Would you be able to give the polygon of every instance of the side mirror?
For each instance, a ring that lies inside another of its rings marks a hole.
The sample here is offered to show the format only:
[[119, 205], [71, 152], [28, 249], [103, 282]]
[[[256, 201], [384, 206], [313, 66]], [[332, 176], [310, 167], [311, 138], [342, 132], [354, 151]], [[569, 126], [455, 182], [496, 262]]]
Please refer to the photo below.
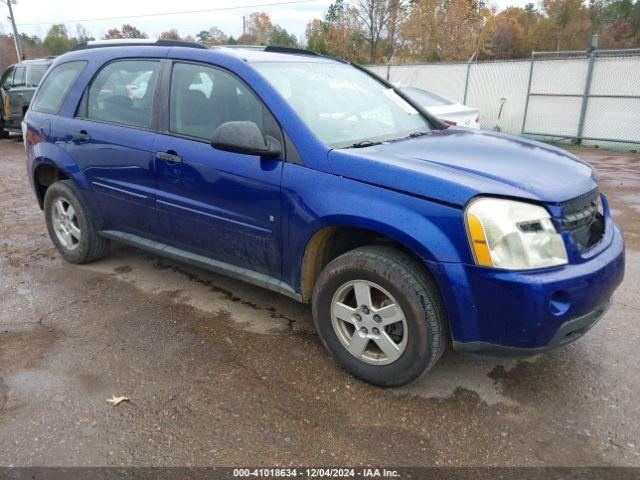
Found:
[[275, 138], [263, 135], [258, 125], [253, 122], [247, 121], [234, 121], [221, 124], [214, 132], [212, 137], [211, 146], [219, 150], [250, 155], [260, 156], [266, 158], [275, 158], [282, 155], [282, 148], [279, 142]]

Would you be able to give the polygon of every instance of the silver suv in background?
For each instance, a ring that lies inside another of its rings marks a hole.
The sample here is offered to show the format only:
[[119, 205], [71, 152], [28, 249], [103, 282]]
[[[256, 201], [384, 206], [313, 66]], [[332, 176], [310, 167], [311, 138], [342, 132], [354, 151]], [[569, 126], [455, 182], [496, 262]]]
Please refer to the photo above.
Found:
[[37, 87], [55, 58], [49, 57], [42, 59], [25, 60], [10, 66], [3, 72], [0, 78], [0, 138], [7, 138], [10, 132], [20, 133], [22, 121]]

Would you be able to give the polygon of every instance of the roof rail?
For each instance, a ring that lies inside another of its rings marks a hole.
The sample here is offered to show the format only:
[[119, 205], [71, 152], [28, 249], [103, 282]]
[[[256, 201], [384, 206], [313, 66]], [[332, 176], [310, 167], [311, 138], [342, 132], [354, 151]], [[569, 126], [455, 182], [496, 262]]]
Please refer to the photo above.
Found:
[[267, 52], [282, 53], [298, 54], [305, 55], [318, 56], [322, 56], [318, 53], [310, 50], [290, 47], [266, 46], [264, 50]]
[[270, 46], [270, 45], [265, 46], [255, 45], [220, 45], [220, 47], [236, 49], [261, 50], [262, 51], [276, 53], [283, 53], [316, 56], [323, 56], [316, 52], [309, 50], [297, 48], [289, 47]]
[[207, 47], [201, 44], [193, 42], [179, 40], [153, 39], [112, 39], [108, 40], [89, 41], [79, 44], [72, 50], [82, 50], [95, 48], [129, 46], [151, 46], [174, 47], [186, 47], [202, 49], [207, 49]]

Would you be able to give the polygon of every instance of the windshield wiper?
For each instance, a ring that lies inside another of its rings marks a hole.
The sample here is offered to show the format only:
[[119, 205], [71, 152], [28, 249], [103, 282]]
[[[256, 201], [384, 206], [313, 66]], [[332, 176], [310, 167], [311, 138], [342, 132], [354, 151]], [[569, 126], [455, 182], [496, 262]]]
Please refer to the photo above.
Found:
[[376, 145], [382, 144], [382, 142], [380, 141], [364, 140], [353, 144], [346, 148], [363, 148]]
[[397, 138], [393, 140], [390, 140], [390, 142], [396, 142], [404, 140], [418, 137], [428, 135], [432, 132], [429, 131], [417, 131], [411, 133], [404, 137]]
[[431, 132], [427, 131], [425, 132], [421, 131], [417, 131], [417, 132], [410, 133], [406, 138], [413, 138], [421, 136], [427, 135]]

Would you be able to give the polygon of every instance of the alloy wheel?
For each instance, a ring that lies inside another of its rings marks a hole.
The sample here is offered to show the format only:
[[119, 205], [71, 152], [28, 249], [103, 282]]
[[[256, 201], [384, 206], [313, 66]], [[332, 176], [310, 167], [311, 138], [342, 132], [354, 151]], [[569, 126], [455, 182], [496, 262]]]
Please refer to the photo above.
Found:
[[58, 198], [53, 201], [52, 216], [52, 225], [57, 238], [61, 245], [68, 250], [73, 251], [79, 247], [82, 234], [79, 225], [76, 211], [72, 205], [64, 198]]
[[331, 319], [334, 330], [341, 343], [353, 356], [366, 363], [377, 365], [384, 365], [392, 363], [399, 359], [406, 348], [408, 332], [406, 319], [403, 311], [393, 296], [381, 286], [366, 280], [355, 280], [343, 284], [336, 292], [332, 300], [331, 309]]

